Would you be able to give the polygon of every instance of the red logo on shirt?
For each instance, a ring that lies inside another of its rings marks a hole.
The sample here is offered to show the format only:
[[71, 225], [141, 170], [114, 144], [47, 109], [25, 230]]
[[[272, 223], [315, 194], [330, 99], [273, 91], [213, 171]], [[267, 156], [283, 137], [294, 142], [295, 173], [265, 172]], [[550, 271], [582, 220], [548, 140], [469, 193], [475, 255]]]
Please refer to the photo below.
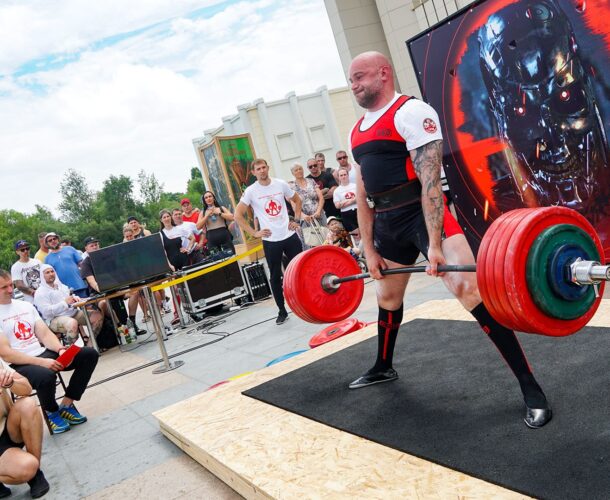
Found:
[[22, 340], [26, 340], [30, 339], [33, 335], [32, 329], [30, 324], [26, 322], [17, 320], [14, 324], [14, 334], [17, 339]]
[[272, 199], [266, 204], [265, 209], [265, 211], [269, 216], [274, 217], [279, 215], [281, 210], [282, 206], [274, 200]]
[[345, 199], [347, 200], [355, 198], [355, 193], [351, 192], [346, 192], [345, 195]]
[[435, 133], [437, 131], [437, 127], [435, 121], [429, 118], [426, 118], [423, 122], [423, 127], [425, 131], [431, 134]]

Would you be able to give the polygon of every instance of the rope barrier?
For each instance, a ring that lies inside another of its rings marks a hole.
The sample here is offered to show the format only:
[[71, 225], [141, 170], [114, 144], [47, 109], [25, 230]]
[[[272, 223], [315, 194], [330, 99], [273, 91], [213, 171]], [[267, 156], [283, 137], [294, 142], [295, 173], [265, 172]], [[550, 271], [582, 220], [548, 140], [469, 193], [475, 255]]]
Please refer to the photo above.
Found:
[[261, 244], [241, 254], [232, 257], [219, 263], [192, 273], [188, 275], [166, 282], [162, 283], [151, 288], [152, 291], [154, 292], [173, 286], [214, 271], [221, 268], [238, 261], [254, 253], [262, 250], [263, 248], [262, 244]]

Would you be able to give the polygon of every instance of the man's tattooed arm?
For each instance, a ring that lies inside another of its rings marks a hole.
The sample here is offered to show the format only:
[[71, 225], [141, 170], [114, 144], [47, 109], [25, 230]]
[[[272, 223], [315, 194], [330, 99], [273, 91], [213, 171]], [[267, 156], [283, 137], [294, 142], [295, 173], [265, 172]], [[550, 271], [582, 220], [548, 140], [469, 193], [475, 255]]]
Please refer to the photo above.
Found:
[[411, 158], [413, 163], [415, 172], [421, 183], [422, 187], [422, 193], [421, 202], [429, 237], [431, 247], [440, 248], [444, 209], [441, 179], [442, 151], [442, 140], [437, 140], [410, 151]]

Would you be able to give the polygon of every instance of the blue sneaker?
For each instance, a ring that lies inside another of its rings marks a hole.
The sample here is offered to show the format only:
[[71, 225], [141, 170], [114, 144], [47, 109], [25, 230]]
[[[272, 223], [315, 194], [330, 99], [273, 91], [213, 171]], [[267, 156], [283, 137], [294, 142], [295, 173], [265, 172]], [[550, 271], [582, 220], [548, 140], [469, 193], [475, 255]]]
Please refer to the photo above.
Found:
[[60, 410], [55, 412], [46, 412], [48, 421], [49, 421], [52, 434], [59, 434], [70, 430], [70, 426], [68, 422], [60, 415]]
[[80, 414], [74, 406], [64, 407], [66, 406], [61, 406], [59, 410], [60, 415], [65, 421], [71, 425], [76, 425], [81, 424], [87, 421], [87, 417]]

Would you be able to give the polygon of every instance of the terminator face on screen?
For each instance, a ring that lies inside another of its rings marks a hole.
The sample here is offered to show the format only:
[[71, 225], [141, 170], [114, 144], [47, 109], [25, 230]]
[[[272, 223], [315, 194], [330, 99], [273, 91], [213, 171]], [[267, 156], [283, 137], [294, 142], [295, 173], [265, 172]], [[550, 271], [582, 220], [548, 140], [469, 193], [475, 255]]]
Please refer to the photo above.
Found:
[[519, 2], [505, 7], [493, 14], [479, 30], [478, 35], [481, 71], [490, 97], [490, 105], [497, 124], [499, 136], [510, 146], [505, 151], [515, 186], [526, 205], [563, 205], [588, 214], [603, 213], [606, 197], [609, 182], [608, 145], [590, 78], [593, 69], [583, 61], [569, 20], [554, 0], [540, 0], [528, 2]]

